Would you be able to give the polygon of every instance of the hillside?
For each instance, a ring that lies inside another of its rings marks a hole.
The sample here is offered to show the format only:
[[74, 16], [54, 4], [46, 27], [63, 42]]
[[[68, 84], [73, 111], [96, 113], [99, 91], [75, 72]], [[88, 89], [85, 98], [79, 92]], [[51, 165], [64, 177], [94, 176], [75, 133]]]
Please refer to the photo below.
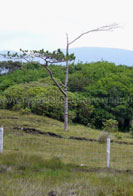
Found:
[[132, 195], [133, 191], [132, 182], [132, 171], [133, 167], [132, 162], [132, 145], [124, 143], [124, 141], [131, 142], [132, 140], [127, 133], [122, 135], [121, 139], [116, 138], [115, 134], [112, 134], [112, 138], [117, 139], [117, 143], [113, 142], [111, 145], [111, 158], [110, 169], [106, 169], [106, 143], [99, 143], [97, 140], [101, 133], [100, 131], [88, 128], [84, 126], [72, 124], [70, 126], [69, 132], [64, 132], [62, 122], [33, 114], [21, 114], [20, 112], [16, 112], [4, 110], [0, 110], [0, 125], [4, 125], [4, 150], [0, 157], [0, 179], [1, 195], [10, 196], [25, 196], [23, 195], [32, 196], [40, 195], [38, 196], [66, 196], [70, 195], [81, 196], [91, 195], [95, 196], [116, 195]]
[[[64, 138], [68, 139], [72, 137], [78, 137], [83, 139], [83, 140], [87, 139], [98, 140], [102, 132], [101, 130], [95, 129], [90, 128], [83, 125], [77, 124], [69, 124], [69, 130], [68, 132], [64, 131], [64, 123], [54, 119], [44, 116], [36, 115], [31, 113], [27, 114], [22, 114], [22, 112], [18, 112], [6, 110], [1, 110], [0, 108], [0, 126], [3, 126], [5, 130], [4, 134], [6, 135], [4, 136], [12, 135], [16, 136], [20, 134], [25, 132], [31, 134], [40, 135], [44, 135], [60, 138]], [[129, 143], [133, 143], [132, 136], [128, 133], [123, 133], [119, 134], [121, 135], [120, 141], [124, 141]], [[117, 134], [115, 133], [111, 133], [112, 137], [111, 135], [112, 140], [116, 141], [116, 142], [120, 140], [117, 138]]]
[[[71, 64], [69, 68], [69, 82], [68, 86], [69, 104], [69, 121], [71, 122], [83, 124], [89, 127], [97, 128], [102, 129], [105, 121], [110, 119], [117, 120], [118, 126], [120, 131], [130, 131], [132, 120], [132, 100], [133, 86], [132, 79], [133, 71], [132, 67], [124, 66], [116, 66], [115, 64], [106, 62], [97, 62], [95, 63], [86, 64], [78, 63], [77, 65]], [[62, 94], [57, 87], [51, 80], [48, 76], [47, 71], [42, 67], [36, 64], [35, 65], [27, 64], [23, 64], [23, 68], [14, 71], [14, 64], [11, 65], [10, 62], [5, 66], [10, 66], [10, 74], [0, 75], [0, 108], [4, 109], [8, 109], [18, 111], [23, 111], [27, 110], [33, 113], [57, 119], [63, 121], [64, 117], [64, 107], [63, 98]], [[60, 65], [57, 66], [51, 65], [49, 67], [52, 71], [55, 77], [61, 85], [64, 83], [65, 73], [65, 67]]]
[[125, 65], [132, 66], [133, 64], [133, 51], [121, 49], [111, 48], [92, 47], [91, 47], [83, 47], [79, 48], [72, 48], [71, 47], [70, 52], [75, 54], [76, 58], [76, 62], [81, 61], [85, 63], [86, 62], [92, 62], [101, 61], [103, 61], [101, 60], [115, 63], [117, 65]]
[[[63, 116], [64, 118], [62, 95], [48, 76], [44, 68], [37, 65], [24, 64], [22, 69], [18, 69], [14, 71], [14, 65], [9, 63], [11, 71], [7, 74], [0, 76], [0, 126], [4, 126], [4, 150], [0, 157], [0, 185], [1, 189], [0, 195], [5, 196], [72, 196], [102, 196], [109, 195], [114, 196], [129, 195], [133, 195], [132, 177], [133, 171], [133, 136], [132, 131], [124, 133], [120, 132], [114, 132], [106, 133], [101, 130], [95, 129], [96, 126], [100, 126], [107, 119], [113, 118], [123, 122], [127, 125], [131, 119], [132, 103], [128, 101], [132, 96], [132, 67], [120, 66], [106, 62], [89, 64], [74, 64], [70, 65], [69, 96], [69, 132], [64, 131]], [[65, 70], [63, 66], [51, 66], [50, 67], [56, 78], [60, 83], [64, 81]], [[110, 168], [107, 170], [106, 161], [106, 142], [109, 135], [111, 138], [111, 151]]]
[[[106, 61], [115, 63], [117, 65], [125, 65], [132, 66], [133, 64], [133, 51], [131, 50], [127, 50], [114, 48], [110, 48], [94, 47], [80, 47], [78, 48], [70, 48], [70, 53], [74, 53], [76, 57], [75, 63], [79, 62], [77, 61], [82, 61], [84, 63], [89, 62]], [[4, 51], [0, 51], [0, 54], [4, 54], [8, 52], [5, 49]], [[7, 61], [6, 59], [0, 56], [0, 61]], [[11, 53], [15, 53], [15, 51], [11, 51]], [[65, 52], [65, 51], [63, 48], [62, 50]]]

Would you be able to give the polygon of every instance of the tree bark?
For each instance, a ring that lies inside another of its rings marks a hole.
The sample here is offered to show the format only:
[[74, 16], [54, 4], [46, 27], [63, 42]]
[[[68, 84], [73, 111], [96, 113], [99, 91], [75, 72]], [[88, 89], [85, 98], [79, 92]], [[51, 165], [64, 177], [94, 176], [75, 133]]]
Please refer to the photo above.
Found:
[[64, 127], [65, 131], [68, 131], [68, 96], [66, 95], [64, 99], [65, 99], [64, 102]]
[[66, 96], [65, 92], [60, 85], [53, 76], [52, 71], [48, 68], [47, 64], [43, 66], [45, 67], [44, 68], [48, 71], [49, 75], [56, 85], [60, 91], [64, 96]]
[[[65, 131], [68, 131], [68, 95], [67, 91], [68, 87], [68, 81], [69, 65], [69, 60], [66, 59], [66, 68], [65, 79], [64, 96], [64, 127]], [[70, 42], [69, 43], [68, 34], [66, 34], [67, 40], [66, 53], [66, 57], [68, 57], [69, 53], [69, 46], [75, 42], [83, 36], [89, 33], [103, 31], [109, 31], [115, 28], [118, 28], [118, 24], [111, 24], [113, 25], [108, 25], [104, 26], [94, 29], [88, 31], [81, 34], [72, 41]]]
[[[69, 65], [69, 60], [66, 60], [66, 66], [65, 81], [65, 85], [64, 90], [65, 94], [64, 99], [64, 127], [65, 131], [68, 131], [68, 95], [67, 91], [68, 85], [68, 79]], [[69, 47], [68, 34], [67, 36], [67, 40], [66, 53], [66, 57], [68, 57], [69, 53]]]
[[[78, 40], [83, 36], [89, 33], [104, 31], [109, 31], [119, 27], [118, 24], [111, 24], [113, 25], [108, 25], [104, 26], [94, 29], [88, 31], [83, 33], [78, 36], [73, 40], [70, 42], [69, 43], [68, 34], [67, 37], [66, 56], [66, 66], [65, 83], [64, 88], [59, 84], [53, 76], [52, 72], [48, 67], [48, 63], [58, 63], [58, 57], [56, 60], [56, 56], [54, 59], [53, 56], [53, 54], [48, 52], [48, 53], [43, 51], [45, 50], [35, 51], [36, 50], [30, 51], [30, 54], [26, 49], [25, 51], [21, 49], [20, 50], [23, 54], [24, 55], [15, 54], [11, 55], [9, 51], [8, 57], [9, 59], [13, 58], [16, 60], [20, 59], [19, 60], [23, 58], [24, 59], [28, 62], [31, 62], [31, 60], [29, 60], [29, 58], [32, 59], [36, 57], [41, 59], [45, 61], [46, 64], [42, 66], [44, 66], [44, 67], [48, 72], [51, 78], [59, 89], [60, 91], [64, 96], [64, 128], [67, 132], [68, 130], [68, 91], [68, 82], [69, 64], [69, 49], [70, 45], [77, 41]], [[1, 56], [7, 57], [1, 53], [0, 55]], [[132, 127], [133, 122], [131, 119], [131, 125]], [[64, 59], [63, 59], [59, 62], [64, 62]], [[47, 60], [50, 59], [49, 61]], [[50, 57], [49, 55], [50, 53]], [[40, 65], [42, 65], [41, 63]], [[53, 62], [52, 60], [53, 59]]]

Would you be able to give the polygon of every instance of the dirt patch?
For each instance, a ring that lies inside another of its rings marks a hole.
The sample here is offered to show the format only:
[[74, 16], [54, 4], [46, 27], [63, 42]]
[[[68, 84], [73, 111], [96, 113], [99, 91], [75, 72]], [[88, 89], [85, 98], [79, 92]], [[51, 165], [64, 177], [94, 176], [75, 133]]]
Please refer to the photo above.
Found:
[[20, 129], [27, 133], [36, 134], [43, 134], [43, 132], [41, 132], [41, 131], [34, 128], [25, 128], [23, 127]]
[[86, 141], [95, 142], [99, 142], [95, 139], [91, 139], [90, 137], [90, 139], [82, 137], [78, 137], [70, 136], [69, 139], [79, 140], [80, 141]]
[[73, 167], [72, 172], [86, 172], [91, 173], [89, 172], [96, 173], [110, 173], [117, 174], [124, 173], [133, 175], [133, 170], [119, 170], [111, 168], [84, 168], [78, 167], [80, 168], [74, 168]]
[[56, 196], [58, 194], [56, 192], [52, 190], [52, 192], [51, 190], [48, 194], [48, 196]]
[[117, 141], [111, 140], [111, 143], [123, 144], [128, 145], [133, 145], [133, 142], [129, 142], [121, 141]]
[[[14, 127], [14, 129], [18, 130], [22, 130], [27, 133], [34, 134], [48, 135], [48, 136], [60, 138], [69, 139], [81, 141], [97, 142], [100, 142], [96, 139], [91, 138], [79, 137], [71, 136], [68, 138], [66, 138], [58, 134], [56, 134], [53, 132], [43, 132], [34, 128], [22, 127], [23, 128], [18, 127]], [[117, 141], [111, 140], [111, 143], [123, 144], [128, 145], [133, 145], [133, 142]]]
[[15, 120], [20, 118], [17, 117], [0, 117], [0, 119], [14, 119]]
[[36, 134], [47, 135], [52, 137], [63, 138], [63, 136], [56, 134], [52, 132], [43, 132], [34, 128], [27, 128], [23, 127], [21, 128], [17, 127], [13, 127], [15, 128], [13, 129], [22, 130], [27, 133], [32, 134]]
[[[71, 139], [82, 141], [96, 142], [100, 142], [96, 139], [88, 138], [80, 137], [76, 137], [72, 136], [68, 138]], [[133, 145], [133, 142], [117, 141], [111, 140], [111, 143], [123, 144], [128, 145]]]
[[64, 138], [63, 136], [55, 134], [56, 133], [50, 132], [46, 132], [46, 134], [53, 137]]

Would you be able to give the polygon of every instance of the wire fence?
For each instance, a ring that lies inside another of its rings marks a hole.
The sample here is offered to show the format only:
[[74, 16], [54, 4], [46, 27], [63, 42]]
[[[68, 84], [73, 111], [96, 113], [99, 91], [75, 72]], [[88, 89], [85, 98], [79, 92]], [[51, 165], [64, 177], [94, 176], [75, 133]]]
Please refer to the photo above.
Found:
[[[88, 141], [75, 139], [65, 138], [52, 137], [48, 135], [38, 135], [29, 133], [24, 133], [21, 131], [17, 134], [11, 135], [9, 134], [4, 136], [4, 141], [5, 142], [0, 142], [0, 146], [4, 143], [4, 147], [0, 147], [2, 153], [22, 152], [20, 153], [35, 154], [39, 155], [45, 159], [57, 158], [61, 160], [65, 163], [70, 163], [82, 166], [86, 166], [92, 168], [104, 168], [108, 167], [119, 170], [133, 170], [133, 145], [124, 142], [120, 143], [112, 142], [110, 144], [110, 151], [107, 142], [103, 143], [99, 143], [98, 141]], [[0, 141], [1, 140], [2, 136], [0, 136]], [[109, 159], [111, 161], [108, 163]]]

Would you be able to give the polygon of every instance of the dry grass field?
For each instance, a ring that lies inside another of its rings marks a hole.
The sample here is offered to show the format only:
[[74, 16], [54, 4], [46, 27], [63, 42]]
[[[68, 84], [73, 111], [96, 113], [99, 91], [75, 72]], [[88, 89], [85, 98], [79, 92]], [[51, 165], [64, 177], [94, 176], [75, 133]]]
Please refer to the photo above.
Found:
[[63, 123], [49, 118], [31, 114], [27, 115], [23, 115], [17, 112], [2, 110], [0, 110], [0, 126], [4, 126], [4, 150], [0, 157], [0, 196], [53, 196], [70, 196], [68, 195], [81, 196], [128, 196], [133, 195], [133, 188], [132, 184], [133, 180], [133, 140], [129, 133], [121, 133], [121, 138], [117, 138], [115, 134], [111, 134], [111, 138], [113, 141], [111, 144], [111, 156], [110, 169], [106, 169], [106, 143], [99, 143], [98, 140], [102, 131], [94, 130], [84, 126], [71, 124], [67, 133], [63, 129]]

